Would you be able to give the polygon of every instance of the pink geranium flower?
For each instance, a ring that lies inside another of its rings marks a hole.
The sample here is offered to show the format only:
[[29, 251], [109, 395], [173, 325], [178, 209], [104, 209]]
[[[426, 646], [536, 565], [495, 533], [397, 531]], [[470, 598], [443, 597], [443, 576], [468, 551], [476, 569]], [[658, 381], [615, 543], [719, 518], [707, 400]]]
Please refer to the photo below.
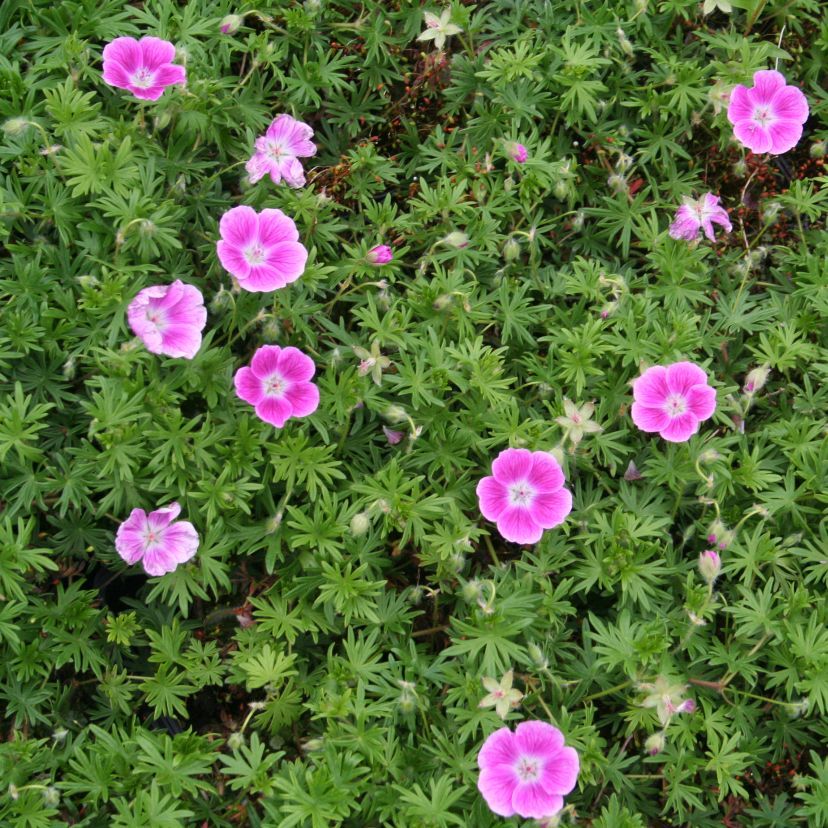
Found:
[[247, 206], [238, 206], [224, 213], [219, 226], [221, 239], [217, 244], [217, 254], [223, 266], [235, 277], [242, 288], [254, 292], [270, 291], [281, 288], [299, 278], [303, 272], [308, 255], [306, 248], [298, 241], [299, 233], [293, 220], [277, 209], [265, 209], [260, 213]]
[[632, 418], [637, 427], [646, 432], [658, 432], [662, 438], [671, 442], [684, 442], [697, 432], [700, 422], [711, 417], [716, 407], [716, 391], [707, 385], [708, 378], [704, 370], [692, 362], [679, 362], [666, 366], [652, 366], [633, 382], [634, 401], [631, 412]]
[[377, 245], [367, 252], [366, 257], [369, 263], [377, 265], [381, 265], [389, 263], [393, 260], [393, 250], [387, 245]]
[[713, 223], [717, 224], [723, 227], [726, 233], [733, 229], [727, 213], [723, 207], [719, 206], [719, 197], [708, 193], [697, 200], [687, 198], [682, 205], [678, 208], [674, 222], [670, 225], [669, 234], [674, 239], [694, 240], [698, 236], [699, 230], [703, 229], [705, 236], [711, 241], [715, 241]]
[[115, 544], [117, 552], [126, 563], [131, 565], [141, 561], [147, 574], [157, 576], [174, 571], [179, 564], [188, 561], [196, 554], [199, 543], [198, 533], [190, 522], [175, 520], [181, 512], [181, 507], [176, 501], [169, 505], [148, 514], [142, 509], [133, 509], [128, 518], [119, 527], [116, 535]]
[[753, 77], [754, 85], [751, 89], [739, 84], [732, 90], [727, 116], [734, 128], [734, 135], [742, 144], [755, 153], [781, 154], [793, 148], [799, 140], [803, 131], [803, 126], [809, 115], [808, 103], [803, 93], [796, 87], [786, 85], [784, 76], [775, 70], [763, 70], [755, 73]]
[[561, 467], [552, 455], [545, 452], [511, 448], [502, 451], [492, 464], [492, 476], [484, 477], [476, 487], [481, 512], [486, 519], [496, 522], [499, 533], [507, 540], [522, 544], [537, 543], [545, 530], [561, 524], [572, 509], [572, 495], [564, 486], [565, 479]]
[[281, 428], [289, 417], [303, 417], [312, 414], [319, 406], [319, 392], [317, 386], [309, 381], [316, 371], [313, 361], [298, 348], [267, 345], [256, 350], [249, 367], [243, 367], [236, 372], [234, 379], [237, 396], [254, 406], [257, 416], [269, 424]]
[[269, 173], [273, 182], [279, 184], [283, 179], [290, 187], [297, 188], [303, 186], [305, 182], [304, 170], [298, 158], [315, 156], [317, 148], [311, 140], [314, 130], [309, 126], [296, 120], [287, 114], [281, 114], [269, 126], [264, 136], [259, 137], [255, 143], [256, 151], [246, 165], [246, 169], [253, 184]]
[[509, 817], [516, 815], [526, 818], [542, 819], [554, 815], [562, 809], [564, 802], [563, 797], [575, 788], [579, 771], [579, 757], [574, 748], [565, 746], [563, 734], [556, 728], [539, 720], [520, 723], [513, 733], [508, 727], [499, 728], [487, 738], [478, 755], [479, 776], [478, 788], [492, 811], [500, 816]]
[[170, 285], [151, 286], [140, 291], [128, 306], [127, 315], [131, 329], [139, 337], [150, 352], [173, 357], [194, 358], [201, 345], [202, 339], [201, 333], [206, 323], [207, 315], [201, 292], [195, 287], [177, 280]]
[[186, 83], [186, 71], [184, 67], [172, 63], [176, 51], [173, 44], [160, 38], [148, 36], [138, 41], [131, 37], [118, 37], [103, 49], [103, 80], [109, 85], [128, 90], [140, 99], [157, 100], [168, 86]]

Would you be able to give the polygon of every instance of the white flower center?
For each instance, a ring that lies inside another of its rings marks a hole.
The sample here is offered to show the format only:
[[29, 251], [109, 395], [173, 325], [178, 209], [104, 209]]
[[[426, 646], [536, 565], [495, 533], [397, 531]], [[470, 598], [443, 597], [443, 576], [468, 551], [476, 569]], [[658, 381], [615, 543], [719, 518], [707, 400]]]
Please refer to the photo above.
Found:
[[770, 112], [769, 106], [759, 106], [754, 109], [753, 116], [753, 121], [762, 127], [767, 127], [774, 119]]
[[166, 319], [162, 310], [155, 307], [149, 306], [146, 311], [146, 320], [151, 323], [161, 332], [166, 326]]
[[517, 775], [521, 782], [526, 783], [530, 783], [535, 781], [540, 777], [541, 771], [541, 764], [539, 759], [532, 757], [521, 757], [515, 768]]
[[278, 397], [282, 396], [285, 392], [287, 384], [284, 378], [277, 374], [274, 374], [264, 380], [263, 386], [265, 393], [269, 396]]
[[683, 414], [687, 411], [688, 406], [686, 398], [678, 394], [670, 394], [664, 404], [664, 411], [671, 417], [677, 417]]
[[161, 539], [162, 534], [162, 530], [155, 530], [148, 526], [145, 536], [144, 541], [147, 548], [154, 544], [159, 543]]
[[523, 481], [515, 484], [509, 487], [509, 497], [510, 505], [517, 506], [528, 506], [534, 498], [535, 491], [527, 482]]
[[145, 67], [140, 68], [132, 75], [131, 80], [132, 85], [138, 88], [145, 89], [151, 87], [154, 81], [154, 73]]
[[254, 266], [262, 264], [265, 260], [265, 249], [260, 243], [255, 243], [244, 250], [244, 256], [249, 265]]
[[285, 150], [278, 142], [270, 141], [267, 147], [266, 154], [275, 161], [279, 161], [283, 156], [287, 154]]

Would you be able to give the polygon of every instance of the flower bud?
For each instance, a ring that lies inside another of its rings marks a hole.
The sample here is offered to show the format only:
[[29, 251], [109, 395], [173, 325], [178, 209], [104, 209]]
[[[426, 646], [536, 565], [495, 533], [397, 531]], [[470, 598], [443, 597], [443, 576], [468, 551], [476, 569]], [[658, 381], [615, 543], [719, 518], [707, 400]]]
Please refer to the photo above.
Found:
[[634, 51], [632, 44], [621, 27], [616, 29], [616, 34], [621, 50], [629, 57], [633, 57]]
[[440, 240], [440, 243], [459, 249], [467, 247], [469, 243], [469, 238], [467, 234], [461, 231], [453, 231]]
[[60, 803], [60, 793], [57, 787], [50, 785], [43, 790], [43, 802], [47, 807], [56, 808]]
[[700, 574], [707, 584], [711, 587], [718, 577], [721, 570], [721, 560], [719, 554], [713, 550], [705, 550], [699, 557], [698, 566]]
[[353, 516], [350, 522], [350, 531], [353, 536], [358, 537], [365, 534], [370, 527], [370, 518], [367, 512], [360, 512]]
[[539, 646], [534, 643], [530, 643], [527, 648], [529, 656], [536, 668], [540, 670], [544, 670], [548, 668], [548, 661]]
[[557, 199], [562, 200], [566, 199], [570, 194], [570, 187], [568, 182], [560, 177], [553, 186], [553, 193]]
[[766, 203], [763, 207], [761, 215], [764, 222], [770, 224], [774, 222], [778, 216], [783, 206], [777, 201], [773, 200]]
[[474, 601], [477, 601], [481, 594], [481, 588], [480, 583], [476, 580], [471, 580], [462, 585], [461, 594], [464, 600], [470, 603]]
[[244, 23], [244, 17], [236, 14], [229, 14], [222, 19], [220, 26], [220, 30], [222, 34], [229, 35], [234, 35]]
[[656, 755], [664, 750], [666, 743], [665, 737], [663, 731], [652, 734], [645, 742], [645, 750], [652, 756]]
[[506, 154], [514, 161], [521, 164], [525, 163], [528, 157], [528, 152], [525, 146], [517, 142], [508, 142], [506, 145]]
[[244, 735], [239, 732], [232, 732], [227, 739], [227, 745], [231, 750], [236, 751], [240, 749], [245, 743]]
[[766, 383], [770, 373], [770, 370], [767, 364], [753, 369], [747, 374], [743, 390], [747, 394], [754, 394], [763, 388]]
[[613, 173], [608, 177], [607, 182], [608, 186], [617, 193], [621, 193], [628, 192], [628, 186], [626, 178], [622, 175], [618, 173]]
[[823, 158], [828, 150], [825, 139], [813, 143], [810, 148], [810, 156], [813, 158]]
[[503, 247], [503, 256], [506, 262], [511, 262], [518, 258], [520, 254], [520, 244], [514, 237], [510, 237], [505, 243]]
[[366, 256], [368, 262], [375, 265], [383, 265], [389, 263], [393, 260], [393, 251], [389, 246], [382, 244], [384, 245], [378, 245], [369, 250]]
[[389, 406], [384, 415], [390, 422], [395, 423], [404, 421], [408, 419], [408, 416], [406, 412], [401, 406], [395, 405]]
[[635, 463], [631, 460], [628, 465], [623, 477], [625, 481], [631, 482], [633, 481], [642, 479], [643, 476], [637, 467]]
[[15, 117], [4, 122], [2, 128], [5, 134], [11, 137], [17, 137], [26, 132], [31, 122], [22, 117]]

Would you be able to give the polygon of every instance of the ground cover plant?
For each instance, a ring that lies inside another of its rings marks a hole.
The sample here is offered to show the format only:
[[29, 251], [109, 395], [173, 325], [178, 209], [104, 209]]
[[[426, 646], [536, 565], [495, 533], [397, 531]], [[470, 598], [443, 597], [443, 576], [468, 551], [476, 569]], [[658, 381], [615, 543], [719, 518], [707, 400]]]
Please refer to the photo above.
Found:
[[828, 525], [825, 512], [828, 247], [825, 180], [828, 14], [817, 0], [492, 0], [488, 2], [309, 0], [237, 6], [211, 0], [7, 0], [0, 5], [0, 602], [0, 825], [445, 828], [505, 826], [828, 826]]

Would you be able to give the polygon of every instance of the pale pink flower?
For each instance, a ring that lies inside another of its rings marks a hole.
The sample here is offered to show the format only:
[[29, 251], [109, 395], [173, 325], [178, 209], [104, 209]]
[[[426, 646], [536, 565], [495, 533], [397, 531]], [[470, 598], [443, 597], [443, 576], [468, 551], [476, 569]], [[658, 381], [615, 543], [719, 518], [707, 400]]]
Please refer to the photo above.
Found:
[[684, 442], [697, 432], [700, 422], [711, 417], [716, 407], [716, 391], [707, 385], [708, 378], [704, 370], [692, 362], [679, 362], [666, 366], [652, 366], [633, 382], [634, 401], [631, 411], [633, 422], [642, 430], [648, 432], [658, 432], [662, 438], [671, 442]]
[[142, 509], [133, 509], [128, 518], [118, 528], [115, 541], [116, 550], [124, 561], [131, 565], [141, 561], [148, 575], [157, 576], [174, 571], [178, 565], [189, 560], [196, 554], [200, 539], [193, 525], [187, 521], [175, 521], [182, 509], [176, 501], [148, 514]]
[[369, 250], [366, 257], [370, 264], [380, 265], [390, 263], [393, 259], [393, 249], [386, 245], [378, 245]]
[[103, 80], [109, 85], [128, 90], [140, 99], [157, 100], [168, 86], [186, 83], [186, 71], [184, 67], [172, 63], [176, 51], [173, 44], [160, 38], [148, 36], [138, 41], [131, 37], [118, 37], [103, 49]]
[[195, 287], [177, 280], [170, 285], [160, 285], [148, 287], [140, 291], [128, 306], [127, 315], [131, 329], [139, 337], [150, 352], [173, 357], [194, 358], [201, 345], [202, 339], [201, 333], [206, 323], [207, 315], [201, 292]]
[[579, 771], [579, 757], [574, 748], [565, 746], [563, 734], [556, 728], [542, 721], [530, 721], [519, 724], [513, 733], [508, 727], [499, 728], [487, 738], [478, 754], [479, 777], [478, 788], [490, 809], [500, 816], [509, 817], [516, 815], [526, 818], [542, 819], [553, 815], [562, 809], [564, 802], [563, 797], [575, 788]]
[[217, 253], [222, 265], [235, 277], [242, 288], [254, 292], [270, 291], [281, 288], [298, 279], [304, 271], [308, 255], [306, 248], [299, 241], [299, 234], [294, 222], [280, 210], [267, 208], [258, 213], [249, 206], [238, 206], [224, 213], [219, 224], [221, 239], [217, 244]]
[[283, 179], [290, 187], [297, 188], [303, 186], [305, 182], [304, 170], [298, 158], [315, 156], [317, 149], [311, 139], [314, 133], [312, 128], [287, 114], [281, 114], [271, 124], [264, 135], [258, 138], [255, 143], [256, 151], [245, 166], [252, 184], [258, 181], [268, 173], [273, 182], [279, 184]]
[[572, 509], [572, 495], [564, 486], [564, 474], [556, 459], [547, 452], [512, 448], [502, 451], [492, 464], [492, 476], [484, 477], [476, 487], [481, 512], [486, 519], [496, 522], [499, 533], [507, 540], [522, 544], [537, 543], [545, 530], [561, 524]]
[[701, 228], [706, 236], [710, 241], [715, 241], [713, 223], [718, 224], [724, 228], [725, 232], [730, 232], [732, 228], [727, 211], [719, 205], [719, 197], [708, 193], [697, 200], [688, 198], [684, 198], [684, 203], [678, 208], [674, 222], [670, 225], [669, 234], [673, 239], [695, 240]]
[[796, 87], [786, 85], [784, 76], [776, 70], [760, 70], [753, 75], [754, 87], [748, 88], [740, 84], [733, 89], [727, 113], [728, 119], [734, 127], [734, 135], [742, 144], [755, 153], [781, 154], [791, 149], [798, 143], [803, 131], [803, 126], [809, 115], [808, 103], [803, 93]]
[[288, 418], [309, 416], [318, 408], [320, 396], [317, 386], [310, 381], [315, 372], [315, 366], [312, 360], [297, 348], [266, 345], [256, 350], [249, 367], [243, 367], [236, 372], [234, 382], [237, 395], [246, 402], [254, 406], [256, 415], [266, 422], [279, 428], [283, 427]]

